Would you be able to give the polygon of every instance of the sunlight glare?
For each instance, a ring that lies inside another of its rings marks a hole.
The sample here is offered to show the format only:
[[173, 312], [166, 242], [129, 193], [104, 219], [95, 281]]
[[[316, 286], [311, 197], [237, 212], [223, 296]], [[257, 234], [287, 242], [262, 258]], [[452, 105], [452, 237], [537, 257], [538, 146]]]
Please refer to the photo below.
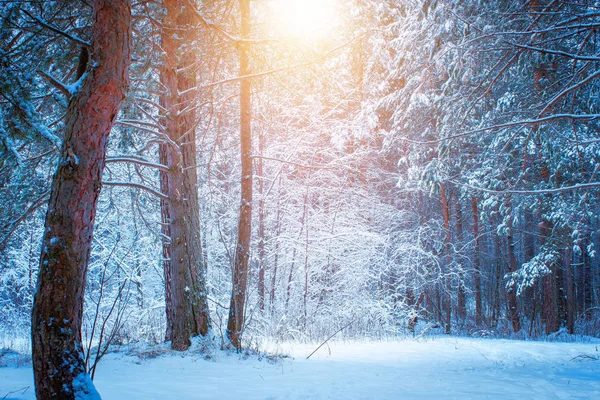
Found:
[[270, 12], [272, 24], [275, 30], [281, 35], [288, 38], [296, 40], [315, 40], [326, 39], [330, 34], [335, 23], [336, 9], [336, 0], [270, 0]]

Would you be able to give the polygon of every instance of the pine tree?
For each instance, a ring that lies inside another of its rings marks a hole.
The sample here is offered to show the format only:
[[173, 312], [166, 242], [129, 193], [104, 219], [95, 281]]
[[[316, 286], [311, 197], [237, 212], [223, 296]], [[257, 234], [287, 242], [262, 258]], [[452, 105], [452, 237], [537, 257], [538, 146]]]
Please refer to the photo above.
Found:
[[72, 89], [58, 169], [54, 175], [46, 219], [38, 281], [32, 315], [32, 345], [36, 396], [43, 399], [57, 397], [74, 400], [84, 395], [98, 395], [85, 369], [81, 333], [84, 294], [98, 198], [102, 185], [101, 177], [104, 168], [107, 142], [111, 129], [128, 88], [131, 44], [131, 13], [129, 1], [123, 0], [114, 1], [96, 0], [93, 4], [94, 20], [89, 48], [91, 59], [87, 64], [76, 90]]

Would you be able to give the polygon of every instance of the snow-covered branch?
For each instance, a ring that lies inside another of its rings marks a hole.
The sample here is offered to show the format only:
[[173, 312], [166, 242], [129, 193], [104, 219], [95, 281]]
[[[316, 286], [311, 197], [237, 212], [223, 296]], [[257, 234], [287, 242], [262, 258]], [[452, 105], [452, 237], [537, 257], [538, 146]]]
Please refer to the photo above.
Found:
[[76, 36], [72, 35], [67, 32], [52, 25], [47, 22], [41, 18], [33, 15], [26, 10], [20, 10], [29, 17], [34, 20], [39, 24], [55, 33], [63, 36], [79, 44], [88, 48], [92, 47], [90, 43]]
[[409, 139], [405, 137], [398, 138], [409, 143], [428, 145], [431, 144], [436, 144], [488, 131], [526, 125], [533, 125], [551, 121], [564, 119], [574, 121], [580, 120], [585, 121], [600, 119], [600, 114], [577, 114], [566, 113], [562, 114], [555, 114], [544, 117], [537, 118], [526, 120], [521, 120], [502, 124], [492, 125], [467, 131], [457, 134], [434, 140], [426, 141], [418, 141]]
[[103, 185], [110, 186], [115, 186], [126, 187], [143, 190], [163, 200], [167, 200], [170, 198], [165, 194], [158, 190], [142, 184], [130, 182], [103, 181]]
[[106, 157], [106, 163], [113, 163], [122, 162], [131, 163], [147, 167], [154, 168], [167, 172], [169, 172], [169, 168], [162, 164], [153, 162], [139, 157], [133, 156], [118, 156], [114, 157]]
[[277, 158], [261, 156], [251, 156], [252, 159], [260, 159], [274, 161], [287, 164], [296, 166], [300, 168], [309, 169], [323, 170], [326, 169], [330, 170], [334, 170], [335, 168], [329, 166], [323, 165], [312, 165], [302, 164], [290, 161]]
[[450, 181], [454, 184], [460, 187], [464, 187], [470, 190], [501, 195], [504, 194], [531, 195], [537, 196], [538, 195], [563, 193], [586, 189], [592, 189], [600, 187], [600, 182], [594, 182], [579, 184], [548, 189], [517, 190], [514, 189], [498, 190], [489, 189], [454, 181]]
[[39, 70], [39, 72], [48, 82], [62, 93], [67, 97], [67, 100], [70, 100], [73, 94], [67, 85], [53, 76], [51, 74], [41, 70]]
[[588, 56], [570, 53], [562, 51], [533, 46], [519, 44], [517, 43], [513, 43], [513, 46], [523, 49], [537, 52], [546, 54], [550, 54], [569, 58], [574, 60], [589, 61], [597, 62], [600, 61], [600, 57], [594, 56]]
[[35, 200], [31, 204], [25, 211], [21, 216], [16, 219], [9, 225], [9, 229], [4, 238], [0, 244], [0, 249], [7, 243], [11, 236], [23, 221], [40, 207], [44, 205], [49, 199], [50, 191], [46, 191]]

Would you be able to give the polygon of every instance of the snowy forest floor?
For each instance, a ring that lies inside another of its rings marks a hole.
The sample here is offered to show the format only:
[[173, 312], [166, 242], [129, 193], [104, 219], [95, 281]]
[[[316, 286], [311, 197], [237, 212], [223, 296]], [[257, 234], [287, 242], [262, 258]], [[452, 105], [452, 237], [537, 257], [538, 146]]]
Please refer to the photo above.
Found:
[[[415, 340], [364, 342], [337, 341], [324, 346], [307, 361], [307, 357], [318, 345], [283, 344], [266, 346], [269, 350], [292, 356], [275, 358], [253, 355], [249, 356], [223, 351], [211, 351], [210, 358], [198, 352], [177, 353], [130, 348], [106, 355], [99, 364], [95, 382], [104, 400], [119, 399], [427, 399], [600, 399], [600, 341], [592, 339], [575, 343], [434, 337]], [[0, 367], [0, 399], [35, 399], [31, 367]]]

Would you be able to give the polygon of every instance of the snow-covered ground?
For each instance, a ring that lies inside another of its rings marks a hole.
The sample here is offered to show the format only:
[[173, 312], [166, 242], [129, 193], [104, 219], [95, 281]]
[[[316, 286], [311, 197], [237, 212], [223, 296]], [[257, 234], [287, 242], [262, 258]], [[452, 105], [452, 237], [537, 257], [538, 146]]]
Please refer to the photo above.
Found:
[[[100, 363], [95, 382], [104, 400], [121, 399], [389, 399], [600, 399], [600, 344], [596, 342], [580, 343], [532, 342], [502, 340], [438, 337], [429, 339], [380, 342], [337, 342], [324, 346], [308, 360], [304, 359], [317, 346], [291, 345], [270, 346], [272, 350], [291, 354], [293, 358], [280, 359], [274, 362], [261, 358], [215, 351], [209, 361], [197, 353], [177, 354], [164, 354], [159, 357], [144, 359], [123, 353], [110, 354]], [[0, 399], [34, 399], [31, 367], [0, 368]]]

